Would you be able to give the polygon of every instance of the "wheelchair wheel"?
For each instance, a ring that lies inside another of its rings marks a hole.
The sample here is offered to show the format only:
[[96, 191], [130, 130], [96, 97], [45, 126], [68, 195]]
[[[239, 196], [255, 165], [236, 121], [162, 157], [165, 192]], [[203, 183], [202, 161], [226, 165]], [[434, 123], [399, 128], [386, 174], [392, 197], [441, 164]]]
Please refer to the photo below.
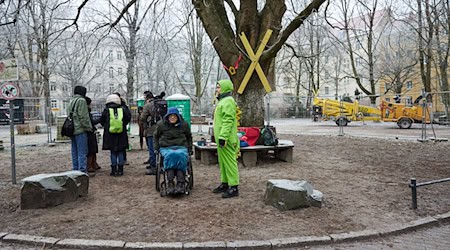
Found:
[[157, 191], [160, 191], [160, 171], [161, 173], [160, 155], [158, 155], [157, 158], [157, 163], [156, 161], [157, 165], [156, 163], [157, 170], [155, 176], [155, 186]]
[[188, 169], [189, 167], [189, 176], [190, 174], [189, 181], [189, 189], [193, 189], [194, 183], [194, 175], [193, 171], [192, 162], [191, 158], [189, 158]]
[[167, 196], [168, 193], [167, 188], [167, 183], [166, 174], [164, 170], [161, 166], [158, 166], [158, 171], [156, 175], [157, 175], [158, 183], [157, 181], [158, 188], [156, 189], [160, 192], [160, 196], [162, 197]]
[[160, 174], [161, 170], [158, 164], [157, 169], [157, 171], [155, 175], [155, 186], [157, 191], [160, 191], [160, 180], [161, 178]]

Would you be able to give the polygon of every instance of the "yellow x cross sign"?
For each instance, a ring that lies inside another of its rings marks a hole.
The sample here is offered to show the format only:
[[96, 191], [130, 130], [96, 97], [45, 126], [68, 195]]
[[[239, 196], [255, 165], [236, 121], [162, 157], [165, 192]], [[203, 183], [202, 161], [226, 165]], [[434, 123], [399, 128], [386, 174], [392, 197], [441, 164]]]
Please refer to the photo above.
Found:
[[272, 91], [272, 90], [264, 73], [258, 61], [261, 56], [268, 41], [272, 33], [272, 29], [268, 29], [255, 55], [253, 50], [248, 40], [243, 32], [239, 36], [245, 48], [252, 63], [251, 63], [237, 92], [240, 94], [242, 94], [246, 87], [255, 68], [257, 73], [260, 78], [263, 85], [267, 93]]

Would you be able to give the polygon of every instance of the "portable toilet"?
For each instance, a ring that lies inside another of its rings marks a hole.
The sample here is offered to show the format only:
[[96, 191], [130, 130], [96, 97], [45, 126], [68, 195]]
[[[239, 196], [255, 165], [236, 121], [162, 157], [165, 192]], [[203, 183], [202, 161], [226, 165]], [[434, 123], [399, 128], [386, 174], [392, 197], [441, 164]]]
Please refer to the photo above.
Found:
[[180, 94], [175, 94], [170, 96], [165, 99], [167, 102], [167, 107], [176, 107], [178, 110], [180, 114], [187, 123], [188, 121], [189, 126], [191, 126], [190, 105], [190, 99], [188, 96]]
[[137, 101], [137, 107], [143, 107], [145, 104], [145, 99], [141, 98], [138, 98]]

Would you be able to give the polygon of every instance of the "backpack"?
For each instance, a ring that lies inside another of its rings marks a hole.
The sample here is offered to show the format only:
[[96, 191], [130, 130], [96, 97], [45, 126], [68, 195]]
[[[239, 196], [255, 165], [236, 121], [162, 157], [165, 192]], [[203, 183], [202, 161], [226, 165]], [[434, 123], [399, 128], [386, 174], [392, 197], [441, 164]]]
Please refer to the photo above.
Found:
[[167, 101], [163, 99], [159, 99], [159, 98], [153, 100], [153, 115], [151, 123], [151, 125], [155, 124], [160, 120], [167, 114]]
[[268, 126], [264, 126], [261, 130], [261, 136], [263, 141], [263, 145], [268, 146], [276, 146], [278, 143], [278, 139], [276, 136], [275, 132]]
[[122, 133], [123, 129], [123, 108], [119, 108], [115, 109], [113, 108], [109, 108], [109, 116], [110, 120], [109, 125], [109, 132], [114, 134], [115, 133]]
[[66, 118], [61, 129], [61, 136], [64, 137], [73, 137], [74, 135], [75, 126], [74, 123], [73, 119], [73, 115], [77, 101], [79, 100], [77, 98], [74, 103], [69, 115]]

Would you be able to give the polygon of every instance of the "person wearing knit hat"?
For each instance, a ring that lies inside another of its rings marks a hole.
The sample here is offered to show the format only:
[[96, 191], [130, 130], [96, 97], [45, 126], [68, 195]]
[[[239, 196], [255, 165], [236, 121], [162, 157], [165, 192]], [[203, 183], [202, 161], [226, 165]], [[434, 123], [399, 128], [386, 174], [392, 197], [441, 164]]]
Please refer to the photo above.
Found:
[[88, 106], [85, 97], [87, 91], [85, 87], [81, 86], [75, 86], [74, 91], [74, 95], [69, 104], [67, 108], [67, 114], [73, 113], [72, 114], [74, 126], [74, 136], [71, 137], [72, 168], [72, 170], [76, 170], [87, 173], [88, 138], [87, 132], [92, 131], [92, 124], [89, 115]]
[[106, 106], [102, 113], [100, 120], [100, 124], [104, 127], [102, 150], [110, 150], [111, 168], [111, 176], [122, 176], [124, 172], [124, 165], [125, 161], [124, 156], [124, 151], [129, 147], [126, 126], [131, 120], [131, 113], [129, 110], [122, 107], [121, 100], [119, 96], [115, 94], [110, 94], [106, 100]]

